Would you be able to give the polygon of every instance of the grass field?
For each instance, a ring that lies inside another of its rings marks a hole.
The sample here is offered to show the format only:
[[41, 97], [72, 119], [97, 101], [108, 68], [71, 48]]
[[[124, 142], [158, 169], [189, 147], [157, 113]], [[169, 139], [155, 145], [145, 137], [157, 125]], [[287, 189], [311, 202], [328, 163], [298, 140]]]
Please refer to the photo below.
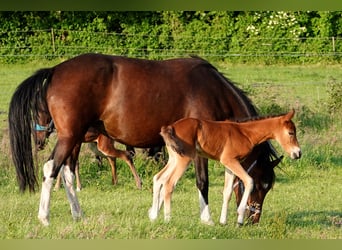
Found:
[[[223, 167], [214, 162], [210, 162], [210, 191], [209, 195], [212, 217], [216, 224], [212, 226], [202, 225], [199, 220], [198, 195], [195, 185], [194, 169], [190, 168], [177, 185], [173, 198], [171, 223], [164, 223], [162, 214], [156, 222], [150, 223], [147, 213], [152, 201], [152, 178], [161, 166], [139, 154], [134, 161], [143, 180], [143, 187], [141, 191], [136, 190], [133, 178], [127, 167], [119, 161], [119, 184], [115, 187], [111, 186], [109, 166], [107, 162], [99, 169], [86, 145], [81, 152], [81, 176], [84, 189], [78, 195], [85, 217], [80, 221], [74, 222], [71, 217], [68, 203], [64, 191], [53, 192], [51, 204], [51, 226], [43, 227], [36, 218], [40, 194], [19, 194], [13, 165], [10, 158], [7, 131], [7, 116], [8, 104], [15, 87], [23, 80], [39, 68], [55, 64], [55, 62], [36, 62], [31, 64], [17, 65], [1, 65], [0, 70], [1, 87], [0, 102], [0, 239], [145, 239], [342, 239], [342, 197], [341, 193], [342, 173], [342, 112], [330, 112], [328, 108], [330, 100], [329, 87], [332, 82], [342, 83], [342, 67], [338, 65], [265, 66], [220, 64], [216, 65], [226, 76], [238, 83], [238, 86], [245, 90], [262, 113], [282, 112], [294, 107], [297, 112], [295, 119], [298, 129], [298, 139], [302, 146], [303, 156], [299, 161], [293, 161], [285, 157], [279, 168], [275, 169], [277, 178], [274, 187], [266, 197], [261, 221], [258, 225], [236, 228], [235, 197], [231, 200], [228, 224], [222, 227], [218, 222], [221, 207], [223, 180]], [[53, 137], [46, 150], [37, 155], [41, 166], [53, 147]]]

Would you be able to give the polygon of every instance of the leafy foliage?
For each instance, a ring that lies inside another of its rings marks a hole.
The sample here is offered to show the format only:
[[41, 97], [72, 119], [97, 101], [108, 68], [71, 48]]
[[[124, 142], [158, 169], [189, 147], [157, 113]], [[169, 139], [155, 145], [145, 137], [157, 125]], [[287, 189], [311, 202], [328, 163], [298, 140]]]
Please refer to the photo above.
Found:
[[11, 62], [20, 60], [26, 61], [34, 55], [44, 56], [48, 58], [57, 57], [68, 57], [87, 52], [99, 52], [153, 58], [177, 56], [188, 54], [209, 55], [215, 58], [228, 58], [233, 62], [289, 63], [296, 63], [306, 61], [340, 61], [342, 44], [339, 38], [342, 34], [341, 12], [313, 11], [290, 12], [280, 11], [252, 11], [248, 12], [216, 11], [195, 11], [113, 12], [92, 12], [46, 11], [44, 12], [0, 12], [0, 61]]

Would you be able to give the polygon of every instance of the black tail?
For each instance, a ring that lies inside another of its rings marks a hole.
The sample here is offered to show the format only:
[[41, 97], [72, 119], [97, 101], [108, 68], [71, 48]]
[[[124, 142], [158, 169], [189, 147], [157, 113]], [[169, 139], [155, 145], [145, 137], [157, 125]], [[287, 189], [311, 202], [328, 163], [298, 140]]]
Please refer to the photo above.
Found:
[[160, 135], [162, 136], [166, 145], [171, 147], [174, 151], [181, 155], [184, 155], [185, 153], [184, 145], [183, 144], [176, 135], [174, 130], [173, 126], [169, 125], [171, 126], [163, 126], [161, 129]]
[[53, 71], [49, 68], [47, 69], [42, 69], [38, 71], [19, 85], [13, 95], [10, 103], [9, 112], [9, 134], [12, 157], [16, 170], [20, 191], [25, 191], [27, 186], [31, 192], [35, 192], [37, 185], [37, 180], [32, 151], [31, 133], [33, 124], [36, 123], [37, 115], [40, 109], [47, 110], [46, 100], [45, 98], [47, 86], [50, 81]]

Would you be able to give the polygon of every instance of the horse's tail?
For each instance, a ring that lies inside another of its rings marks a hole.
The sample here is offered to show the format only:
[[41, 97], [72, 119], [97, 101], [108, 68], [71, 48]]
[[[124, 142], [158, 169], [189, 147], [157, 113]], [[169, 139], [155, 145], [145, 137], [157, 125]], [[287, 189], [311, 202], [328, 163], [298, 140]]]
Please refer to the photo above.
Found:
[[37, 121], [38, 112], [42, 110], [47, 111], [46, 96], [46, 90], [53, 72], [51, 67], [46, 69], [42, 69], [38, 71], [33, 75], [22, 82], [17, 88], [12, 97], [9, 108], [9, 116], [8, 114], [10, 144], [12, 157], [16, 170], [17, 178], [19, 185], [20, 191], [24, 192], [28, 186], [31, 193], [35, 191], [37, 186], [36, 167], [35, 169], [32, 151], [31, 135], [33, 126]]
[[172, 150], [173, 150], [179, 154], [182, 155], [184, 155], [185, 151], [184, 146], [180, 139], [176, 136], [174, 129], [175, 128], [171, 125], [167, 126], [163, 126], [161, 129], [160, 135], [162, 136], [166, 145], [166, 146], [170, 146]]

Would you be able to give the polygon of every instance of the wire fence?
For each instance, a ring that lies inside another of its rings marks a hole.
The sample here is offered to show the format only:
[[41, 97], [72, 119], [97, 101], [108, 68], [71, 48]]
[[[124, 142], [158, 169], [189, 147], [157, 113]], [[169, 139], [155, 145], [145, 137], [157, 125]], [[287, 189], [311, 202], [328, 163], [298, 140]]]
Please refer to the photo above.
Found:
[[[0, 32], [0, 60], [6, 62], [20, 60], [65, 58], [69, 58], [82, 53], [92, 52], [158, 59], [186, 56], [193, 54], [214, 60], [239, 60], [243, 61], [249, 59], [254, 60], [289, 59], [289, 61], [297, 60], [297, 62], [326, 60], [324, 59], [339, 60], [342, 58], [342, 37], [300, 37], [288, 38], [254, 37], [235, 39], [228, 37], [203, 36], [199, 39], [194, 36], [178, 35], [173, 36], [158, 34], [137, 34], [65, 30], [51, 29], [45, 30], [31, 30], [6, 32]], [[18, 34], [20, 34], [21, 39], [17, 40]]]

